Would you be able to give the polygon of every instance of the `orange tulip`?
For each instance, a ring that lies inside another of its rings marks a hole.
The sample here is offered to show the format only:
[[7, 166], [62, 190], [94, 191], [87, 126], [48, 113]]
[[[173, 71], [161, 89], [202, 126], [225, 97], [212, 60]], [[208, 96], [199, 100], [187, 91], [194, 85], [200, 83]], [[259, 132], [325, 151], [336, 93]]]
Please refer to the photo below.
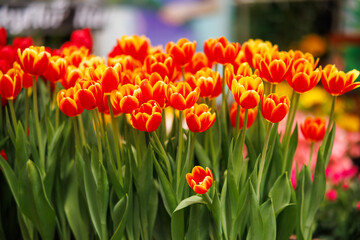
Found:
[[227, 65], [226, 69], [225, 78], [226, 83], [229, 88], [230, 90], [231, 88], [232, 80], [234, 79], [236, 75], [243, 76], [243, 77], [252, 76], [253, 74], [253, 72], [250, 66], [247, 62], [244, 62], [239, 65], [238, 64], [236, 71], [235, 68], [232, 64]]
[[156, 130], [160, 124], [162, 119], [161, 110], [160, 106], [158, 105], [156, 101], [152, 100], [148, 101], [150, 102], [144, 103], [140, 106], [141, 107], [135, 109], [131, 114], [131, 118], [133, 127], [141, 131], [150, 132], [152, 132]]
[[131, 56], [127, 55], [120, 55], [110, 58], [108, 58], [107, 65], [113, 67], [118, 63], [122, 66], [122, 70], [124, 71], [127, 70], [132, 71], [138, 68], [140, 68], [142, 67], [142, 63]]
[[20, 92], [22, 88], [22, 79], [19, 71], [17, 71], [14, 67], [4, 74], [0, 71], [0, 93], [1, 97], [7, 99], [7, 100], [11, 100], [15, 99]]
[[147, 102], [151, 100], [155, 100], [159, 105], [161, 108], [165, 107], [166, 101], [166, 92], [167, 86], [166, 82], [168, 82], [166, 75], [164, 80], [159, 74], [155, 72], [156, 73], [152, 73], [149, 77], [149, 79], [145, 79], [141, 81], [140, 85], [142, 96], [144, 102]]
[[250, 66], [254, 68], [258, 68], [258, 60], [260, 60], [264, 54], [270, 53], [279, 51], [278, 50], [278, 46], [276, 45], [272, 45], [272, 43], [268, 41], [264, 41], [260, 39], [250, 39], [242, 44], [242, 49], [244, 53], [244, 57]]
[[13, 69], [17, 71], [20, 76], [22, 80], [22, 87], [24, 88], [28, 88], [32, 87], [33, 81], [33, 76], [29, 74], [24, 72], [21, 67], [17, 62], [14, 62], [13, 67]]
[[92, 110], [96, 108], [100, 103], [102, 100], [103, 95], [100, 83], [83, 79], [77, 83], [75, 88], [77, 89], [76, 93], [75, 94], [75, 98], [79, 99], [80, 102], [83, 107], [88, 110]]
[[68, 47], [67, 47], [62, 50], [62, 54], [69, 63], [71, 65], [76, 66], [74, 67], [79, 67], [79, 66], [83, 60], [85, 60], [89, 54], [89, 49], [83, 46], [79, 48], [73, 45], [72, 45]]
[[44, 47], [40, 47], [30, 46], [31, 47], [25, 49], [21, 52], [20, 48], [19, 50], [18, 48], [18, 56], [20, 64], [25, 73], [26, 73], [37, 76], [42, 75], [48, 67], [49, 63], [50, 53], [46, 52]]
[[50, 59], [48, 67], [44, 73], [43, 72], [43, 77], [47, 80], [51, 82], [56, 82], [64, 78], [67, 70], [67, 63], [65, 59], [58, 56], [52, 56]]
[[216, 119], [216, 115], [215, 113], [211, 113], [210, 110], [206, 104], [195, 104], [194, 106], [185, 110], [185, 115], [187, 126], [188, 126], [190, 131], [195, 132], [203, 132], [209, 129], [214, 123]]
[[293, 60], [287, 52], [272, 52], [274, 53], [269, 53], [265, 54], [263, 58], [259, 61], [259, 75], [262, 79], [274, 84], [280, 83], [286, 79], [291, 70], [293, 62]]
[[118, 89], [113, 90], [110, 95], [111, 104], [115, 112], [119, 112], [130, 113], [135, 109], [138, 108], [142, 101], [141, 90], [139, 86], [130, 84], [125, 84], [127, 85], [123, 85]]
[[346, 73], [342, 71], [340, 71], [334, 66], [336, 65], [327, 65], [323, 70], [322, 74], [322, 78], [321, 78], [324, 89], [330, 94], [334, 96], [337, 96], [342, 95], [350, 91], [359, 87], [360, 87], [360, 82], [355, 82], [355, 81], [359, 75], [359, 71], [355, 70], [355, 69], [350, 71]]
[[305, 59], [313, 65], [313, 69], [315, 69], [317, 66], [319, 62], [319, 58], [318, 58], [315, 60], [313, 55], [309, 53], [303, 53], [303, 52], [298, 50], [294, 51], [293, 50], [289, 50], [288, 52], [291, 59], [292, 57], [294, 62], [300, 59]]
[[273, 123], [276, 123], [281, 121], [286, 115], [289, 109], [290, 105], [290, 101], [288, 97], [286, 96], [282, 96], [280, 97], [275, 93], [271, 94], [270, 94], [262, 99], [261, 110], [263, 117], [267, 120]]
[[209, 39], [205, 41], [204, 46], [204, 52], [208, 58], [210, 62], [216, 62], [221, 64], [225, 64], [234, 62], [234, 61], [238, 55], [241, 48], [240, 44], [238, 43], [234, 43], [228, 42], [228, 41], [225, 37], [221, 37], [217, 39]]
[[206, 166], [206, 170], [200, 166], [196, 166], [192, 169], [192, 173], [190, 173], [186, 174], [186, 178], [189, 185], [197, 194], [205, 194], [212, 185], [213, 181], [213, 176], [212, 171], [208, 168]]
[[145, 59], [145, 68], [147, 73], [150, 74], [155, 72], [159, 74], [163, 80], [166, 76], [170, 81], [173, 81], [177, 74], [174, 63], [173, 59], [170, 55], [163, 53], [157, 53], [152, 55], [148, 55]]
[[120, 82], [119, 74], [117, 70], [117, 68], [121, 68], [121, 66], [122, 65], [118, 64], [113, 68], [114, 67], [107, 67], [105, 71], [102, 73], [101, 78], [101, 84], [104, 94], [109, 94], [112, 90], [117, 89]]
[[192, 59], [194, 55], [196, 46], [196, 41], [192, 42], [185, 38], [181, 38], [176, 42], [178, 43], [170, 42], [166, 45], [166, 52], [172, 56], [175, 65], [181, 67], [189, 63]]
[[320, 118], [315, 118], [307, 117], [304, 122], [300, 125], [301, 129], [301, 131], [306, 140], [310, 142], [315, 142], [320, 141], [324, 138], [326, 130], [326, 126], [325, 128], [326, 123], [324, 119]]
[[60, 82], [65, 89], [68, 89], [75, 86], [76, 83], [82, 79], [83, 79], [84, 75], [83, 71], [80, 69], [73, 66], [69, 66], [66, 71], [65, 75], [63, 79], [60, 79]]
[[111, 57], [122, 54], [129, 55], [138, 60], [142, 62], [143, 62], [148, 53], [150, 46], [150, 41], [147, 37], [143, 36], [136, 36], [138, 35], [129, 36], [123, 35], [120, 40], [119, 38], [117, 41], [117, 49], [113, 54]]
[[190, 63], [185, 67], [185, 71], [190, 73], [193, 74], [205, 67], [212, 68], [212, 63], [210, 62], [209, 61], [205, 54], [200, 52], [196, 52], [198, 53], [195, 53]]
[[58, 92], [57, 98], [57, 102], [60, 109], [63, 113], [70, 117], [73, 117], [79, 115], [83, 112], [84, 108], [81, 103], [79, 99], [75, 98], [76, 89], [72, 87], [68, 89], [63, 89]]
[[[247, 128], [250, 128], [255, 120], [258, 112], [258, 109], [256, 108], [251, 108], [253, 109], [248, 109], [248, 115], [247, 124]], [[231, 124], [235, 129], [236, 127], [237, 107], [239, 105], [235, 102], [234, 102], [231, 107], [230, 110], [230, 120]], [[244, 124], [245, 112], [245, 108], [240, 108], [239, 129], [241, 129], [242, 128]]]
[[293, 89], [295, 91], [299, 93], [303, 93], [309, 91], [315, 87], [320, 80], [321, 78], [321, 71], [322, 73], [321, 65], [319, 68], [315, 69], [313, 68], [315, 67], [313, 63], [304, 58], [300, 58], [294, 62], [293, 66], [288, 78], [286, 79], [288, 83]]
[[219, 96], [221, 94], [222, 90], [222, 82], [220, 74], [207, 67], [205, 67], [197, 72], [195, 75], [191, 75], [187, 80], [187, 81], [193, 89], [194, 88], [199, 87], [200, 91], [200, 97], [204, 97], [215, 98]]
[[257, 75], [253, 75], [248, 77], [244, 77], [240, 75], [236, 75], [232, 82], [231, 88], [235, 101], [243, 108], [249, 109], [253, 108], [257, 106], [263, 93], [264, 86], [262, 80]]
[[193, 106], [197, 101], [199, 97], [200, 93], [200, 89], [197, 87], [193, 90], [190, 85], [186, 82], [176, 82], [174, 83], [170, 83], [167, 88], [166, 95], [169, 104], [173, 107], [178, 110], [184, 110]]

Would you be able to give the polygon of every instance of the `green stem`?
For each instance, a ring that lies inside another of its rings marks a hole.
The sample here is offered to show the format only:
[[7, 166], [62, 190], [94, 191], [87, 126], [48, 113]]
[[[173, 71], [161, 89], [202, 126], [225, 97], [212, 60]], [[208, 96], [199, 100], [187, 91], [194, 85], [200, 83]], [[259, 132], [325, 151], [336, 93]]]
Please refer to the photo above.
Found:
[[184, 66], [180, 68], [182, 69], [183, 82], [184, 81], [185, 82], [186, 81], [185, 70]]
[[177, 167], [176, 172], [177, 173], [176, 177], [178, 185], [179, 185], [179, 182], [183, 180], [181, 179], [180, 178], [181, 174], [181, 170], [183, 166], [182, 160], [183, 142], [183, 135], [182, 118], [183, 120], [182, 113], [183, 115], [182, 111], [179, 111], [179, 125], [178, 123], [179, 133], [178, 146], [176, 158]]
[[271, 84], [271, 93], [276, 93], [276, 88], [277, 84]]
[[236, 179], [239, 180], [236, 182], [239, 182], [240, 181], [241, 171], [240, 167], [241, 168], [243, 161], [243, 151], [245, 143], [246, 134], [248, 117], [248, 109], [245, 109], [244, 124], [237, 138], [241, 137], [240, 138], [240, 148], [238, 158], [234, 158], [234, 159], [236, 162], [234, 166], [236, 166], [235, 171], [236, 171], [235, 173], [237, 177]]
[[94, 110], [90, 112], [92, 112], [93, 118], [94, 128], [97, 140], [99, 155], [99, 161], [102, 165], [103, 161], [102, 149], [101, 138], [103, 138], [99, 135], [102, 135], [98, 132], [100, 132], [99, 128], [100, 130], [99, 122], [98, 122], [96, 110]]
[[336, 98], [338, 97], [334, 96], [333, 95], [331, 109], [329, 117], [328, 125], [327, 126], [326, 131], [323, 142], [325, 142], [326, 144], [328, 136], [334, 121], [334, 111], [336, 102]]
[[311, 169], [312, 158], [314, 147], [314, 142], [311, 143], [310, 152], [309, 162], [308, 165], [309, 169]]
[[269, 142], [271, 130], [273, 124], [271, 123], [269, 123], [266, 133], [265, 141], [264, 144], [261, 156], [259, 172], [258, 176], [257, 187], [257, 198], [260, 203], [260, 199], [261, 195], [260, 192], [260, 188], [262, 180], [263, 173], [265, 164], [267, 150]]
[[14, 128], [14, 132], [18, 131], [17, 130], [17, 121], [14, 108], [13, 100], [8, 100], [9, 105], [10, 109], [10, 112], [13, 123]]
[[218, 63], [215, 63], [215, 72], [219, 71], [218, 70]]
[[226, 95], [225, 90], [225, 83], [226, 75], [225, 77], [226, 73], [226, 69], [227, 65], [225, 63], [223, 66], [223, 74], [222, 89], [222, 101], [227, 103]]
[[[75, 141], [75, 147], [76, 147], [80, 146], [80, 142], [78, 126], [77, 125], [76, 118], [72, 118], [73, 122], [74, 131]], [[78, 148], [81, 149], [82, 152], [82, 148]]]
[[82, 146], [86, 146], [86, 140], [84, 128], [82, 119], [81, 115], [78, 115], [77, 118], [78, 118], [79, 128], [80, 135]]
[[160, 141], [159, 137], [158, 136], [154, 130], [153, 134], [155, 141], [163, 156], [165, 161], [165, 163], [167, 170], [169, 178], [169, 181], [172, 182], [173, 176], [172, 177], [172, 172], [169, 158], [168, 157], [167, 153], [164, 148]]
[[3, 109], [2, 102], [2, 98], [0, 95], [0, 134], [2, 133], [3, 129], [3, 111], [2, 107]]
[[211, 209], [212, 203], [212, 201], [210, 197], [207, 192], [201, 195], [203, 199], [207, 204], [210, 209]]
[[240, 105], [237, 105], [236, 120], [236, 129], [235, 133], [238, 133], [234, 136], [237, 136], [238, 135], [240, 131], [239, 127], [240, 121]]
[[37, 88], [37, 83], [38, 77], [37, 75], [34, 79], [33, 77], [33, 101], [34, 115], [36, 132], [38, 140], [39, 151], [40, 161], [40, 166], [39, 166], [43, 173], [45, 173], [45, 157], [44, 155], [45, 153], [42, 138], [42, 136], [39, 119], [38, 105]]
[[29, 118], [29, 90], [27, 87], [25, 90], [25, 116], [24, 129], [26, 133], [27, 138], [28, 136], [28, 134]]
[[122, 148], [122, 146], [120, 144], [119, 137], [119, 133], [117, 123], [115, 120], [112, 107], [110, 100], [110, 95], [107, 95], [108, 106], [109, 108], [111, 118], [111, 122], [113, 129], [113, 135], [115, 144], [116, 160], [117, 158], [118, 171], [119, 179], [122, 186], [123, 181], [122, 178], [122, 166], [120, 156], [120, 148]]
[[288, 152], [289, 150], [290, 136], [292, 129], [293, 124], [296, 113], [296, 111], [298, 107], [299, 102], [300, 94], [293, 91], [292, 100], [293, 102], [291, 103], [290, 110], [289, 110], [287, 122], [285, 132], [283, 139], [283, 146], [285, 146], [284, 154], [284, 158], [282, 172], [285, 172], [288, 168], [290, 163], [288, 163], [287, 158]]

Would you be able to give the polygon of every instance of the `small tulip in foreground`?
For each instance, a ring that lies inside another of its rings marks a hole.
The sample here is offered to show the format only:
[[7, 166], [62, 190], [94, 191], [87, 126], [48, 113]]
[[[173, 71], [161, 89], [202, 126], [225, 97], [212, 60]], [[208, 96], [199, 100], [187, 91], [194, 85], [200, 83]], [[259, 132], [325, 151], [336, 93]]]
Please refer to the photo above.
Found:
[[315, 142], [320, 141], [324, 138], [325, 134], [326, 127], [325, 126], [326, 123], [324, 119], [318, 118], [313, 118], [309, 117], [305, 119], [305, 120], [301, 125], [301, 130], [306, 140], [311, 142]]
[[204, 168], [200, 166], [196, 166], [192, 169], [192, 173], [188, 173], [186, 176], [187, 181], [189, 185], [196, 193], [201, 194], [205, 194], [212, 185], [213, 181], [213, 175], [211, 170], [210, 170], [207, 166], [205, 171]]
[[157, 102], [153, 100], [151, 100], [148, 102], [143, 104], [132, 112], [131, 117], [133, 127], [141, 131], [150, 132], [152, 132], [156, 130], [160, 124], [162, 119], [161, 110], [161, 109]]
[[216, 119], [216, 115], [215, 113], [211, 113], [210, 110], [206, 104], [195, 104], [194, 106], [190, 108], [185, 110], [185, 112], [186, 122], [191, 132], [203, 132], [209, 129], [214, 123]]

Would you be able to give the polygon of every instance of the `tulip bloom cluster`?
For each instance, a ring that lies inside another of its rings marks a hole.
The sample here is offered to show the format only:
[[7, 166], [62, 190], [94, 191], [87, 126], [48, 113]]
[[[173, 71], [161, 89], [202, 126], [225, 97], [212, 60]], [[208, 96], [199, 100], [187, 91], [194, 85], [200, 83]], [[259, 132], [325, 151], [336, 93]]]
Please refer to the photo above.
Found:
[[[197, 42], [184, 38], [161, 47], [154, 47], [146, 36], [122, 36], [105, 59], [92, 54], [92, 37], [88, 29], [74, 31], [70, 39], [57, 50], [35, 45], [28, 39], [15, 39], [12, 46], [6, 46], [6, 30], [0, 28], [0, 54], [0, 84], [0, 97], [8, 102], [13, 126], [7, 130], [17, 152], [25, 152], [20, 156], [16, 153], [16, 160], [24, 156], [24, 161], [14, 163], [16, 174], [29, 173], [18, 179], [32, 182], [33, 192], [24, 190], [24, 182], [11, 189], [25, 195], [41, 192], [38, 204], [35, 215], [22, 200], [16, 202], [24, 212], [21, 222], [34, 221], [34, 227], [27, 232], [38, 232], [45, 239], [52, 239], [56, 226], [60, 237], [63, 230], [71, 229], [76, 239], [88, 239], [88, 231], [81, 231], [93, 226], [99, 239], [109, 239], [108, 232], [113, 232], [113, 238], [151, 239], [156, 220], [171, 222], [171, 237], [175, 239], [198, 238], [194, 231], [198, 223], [194, 216], [206, 209], [191, 208], [188, 231], [185, 236], [185, 212], [177, 213], [195, 203], [206, 204], [212, 218], [208, 222], [213, 230], [203, 238], [222, 239], [237, 239], [247, 236], [252, 239], [276, 238], [276, 232], [267, 232], [267, 225], [275, 229], [290, 229], [286, 234], [296, 232], [300, 239], [308, 239], [314, 229], [302, 226], [314, 221], [314, 215], [321, 201], [325, 166], [329, 158], [334, 134], [333, 110], [327, 124], [320, 118], [308, 118], [300, 126], [302, 134], [311, 143], [323, 141], [313, 183], [310, 179], [311, 173], [306, 167], [298, 173], [297, 188], [291, 188], [288, 181], [297, 144], [297, 127], [292, 127], [301, 94], [310, 91], [321, 81], [326, 91], [333, 96], [333, 109], [336, 97], [360, 86], [356, 79], [360, 75], [356, 69], [344, 74], [333, 65], [321, 67], [311, 54], [298, 51], [279, 51], [278, 46], [261, 40], [249, 40], [242, 44], [230, 42], [224, 37], [207, 39], [201, 52], [196, 52]], [[50, 92], [41, 96], [50, 101], [38, 112], [37, 86], [44, 83], [36, 82], [41, 77]], [[25, 117], [16, 113], [13, 103], [24, 89]], [[293, 90], [292, 97], [276, 93], [276, 85], [286, 82]], [[63, 151], [65, 164], [61, 162], [61, 173], [55, 173], [57, 156], [61, 155], [59, 151]], [[11, 167], [0, 159], [0, 167], [6, 171], [6, 177], [14, 176]], [[83, 209], [91, 219], [91, 226], [79, 220]], [[27, 138], [22, 132], [22, 125], [17, 120], [17, 116], [24, 125], [34, 131]], [[287, 117], [285, 133], [278, 133], [278, 124]], [[58, 184], [65, 179], [74, 184], [69, 191]], [[39, 205], [44, 205], [49, 214], [45, 220], [38, 220], [42, 215]], [[290, 226], [286, 217], [296, 215], [299, 220]], [[33, 95], [32, 116], [29, 121], [29, 105], [28, 98]], [[307, 212], [300, 207], [314, 201], [314, 206]], [[55, 209], [50, 203], [55, 199], [62, 199]], [[106, 227], [110, 218], [109, 207], [114, 228]], [[42, 226], [48, 222], [52, 231], [47, 232]], [[46, 129], [41, 127], [42, 119], [46, 119]], [[55, 191], [47, 189], [57, 183]], [[221, 108], [216, 102], [222, 96]], [[278, 216], [284, 217], [283, 221], [276, 222]], [[157, 205], [163, 203], [163, 207], [158, 212]], [[0, 121], [0, 133], [3, 134], [3, 125]], [[56, 195], [66, 191], [66, 197]], [[167, 213], [164, 218], [155, 215]], [[13, 154], [9, 154], [11, 165]], [[185, 188], [186, 182], [192, 190]], [[39, 139], [36, 144], [34, 134]], [[153, 205], [149, 206], [149, 196]]]

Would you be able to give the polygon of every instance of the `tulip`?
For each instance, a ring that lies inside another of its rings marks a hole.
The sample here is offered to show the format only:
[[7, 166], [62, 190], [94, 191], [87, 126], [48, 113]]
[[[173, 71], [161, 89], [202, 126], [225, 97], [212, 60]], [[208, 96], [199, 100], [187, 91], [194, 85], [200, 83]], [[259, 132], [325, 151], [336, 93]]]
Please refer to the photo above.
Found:
[[338, 196], [337, 191], [335, 189], [331, 189], [327, 191], [325, 195], [328, 200], [332, 202], [336, 201], [336, 200]]
[[75, 88], [77, 89], [76, 93], [75, 94], [75, 98], [79, 99], [80, 102], [83, 107], [88, 110], [92, 110], [94, 109], [99, 105], [102, 100], [103, 95], [100, 83], [86, 80], [87, 79], [82, 79], [77, 83]]
[[324, 119], [319, 118], [315, 118], [307, 117], [304, 122], [300, 125], [302, 133], [306, 140], [311, 142], [315, 142], [320, 141], [324, 138], [325, 134], [325, 129], [326, 129], [325, 125], [326, 123]]
[[28, 48], [33, 45], [34, 45], [33, 39], [30, 37], [17, 37], [13, 39], [13, 41], [12, 45], [14, 49], [20, 49], [22, 51], [27, 48]]
[[7, 32], [5, 28], [1, 27], [0, 28], [0, 46], [5, 46], [7, 42]]
[[150, 102], [144, 103], [140, 106], [141, 107], [135, 109], [131, 114], [131, 118], [133, 127], [141, 131], [150, 132], [152, 132], [156, 130], [160, 124], [162, 119], [161, 110], [160, 106], [158, 105], [156, 101], [152, 100], [148, 101]]
[[18, 55], [20, 64], [25, 73], [27, 73], [36, 76], [42, 75], [46, 70], [49, 64], [50, 54], [46, 52], [44, 47], [40, 47], [30, 46], [30, 47], [25, 49], [22, 53], [20, 49], [18, 49]]
[[187, 126], [188, 126], [190, 131], [195, 132], [203, 132], [209, 129], [214, 123], [216, 119], [216, 115], [215, 113], [211, 113], [210, 110], [206, 104], [195, 104], [194, 106], [190, 108], [185, 110], [185, 115]]
[[84, 108], [81, 103], [79, 99], [75, 98], [76, 89], [72, 87], [72, 88], [67, 89], [63, 89], [58, 92], [57, 98], [57, 102], [60, 110], [65, 114], [70, 117], [73, 117], [79, 115], [83, 112]]
[[7, 157], [6, 153], [4, 149], [3, 148], [0, 152], [0, 156], [2, 156], [5, 161], [7, 161]]
[[186, 82], [177, 82], [175, 83], [170, 83], [167, 88], [166, 95], [166, 97], [168, 101], [171, 106], [178, 110], [184, 110], [193, 106], [197, 101], [199, 97], [200, 93], [200, 89], [197, 87], [193, 90], [190, 85]]
[[190, 63], [185, 67], [185, 71], [193, 74], [197, 74], [195, 73], [205, 67], [212, 68], [212, 63], [210, 62], [205, 54], [200, 52], [196, 52], [198, 53], [195, 53]]
[[275, 52], [271, 54], [269, 53], [264, 55], [262, 59], [259, 62], [259, 76], [264, 80], [270, 83], [275, 84], [279, 83], [285, 80], [290, 72], [292, 67], [293, 61], [293, 60], [289, 55], [287, 52]]
[[146, 101], [154, 100], [158, 103], [161, 108], [165, 107], [166, 101], [166, 94], [167, 84], [164, 82], [168, 82], [168, 78], [163, 79], [157, 72], [153, 73], [149, 76], [149, 80], [145, 79], [141, 81], [140, 85], [143, 101], [148, 102]]
[[70, 40], [71, 43], [79, 47], [83, 46], [89, 49], [90, 53], [92, 51], [93, 43], [92, 35], [90, 29], [88, 28], [84, 28], [86, 29], [82, 29], [76, 30], [71, 33]]
[[68, 46], [62, 50], [62, 54], [69, 63], [71, 65], [76, 66], [74, 67], [79, 67], [80, 63], [86, 59], [89, 54], [89, 49], [88, 49], [85, 47], [81, 47], [79, 48], [75, 46]]
[[[256, 118], [258, 112], [257, 108], [252, 108], [254, 109], [248, 109], [248, 115], [247, 124], [247, 128], [250, 128], [254, 122]], [[231, 107], [230, 110], [230, 118], [231, 124], [235, 129], [236, 127], [237, 107], [239, 105], [235, 102], [234, 102]], [[245, 112], [245, 108], [240, 108], [239, 129], [240, 129], [243, 127], [244, 123]]]
[[221, 94], [222, 90], [222, 81], [219, 72], [215, 72], [209, 68], [206, 67], [201, 70], [199, 70], [195, 75], [189, 76], [191, 77], [187, 79], [187, 81], [193, 89], [194, 88], [199, 87], [200, 91], [200, 97], [204, 97], [215, 98], [219, 96]]
[[22, 87], [22, 79], [20, 73], [16, 68], [13, 68], [4, 74], [0, 71], [0, 96], [8, 100], [12, 100], [15, 99], [20, 92]]
[[238, 75], [233, 79], [231, 89], [234, 96], [235, 101], [243, 108], [249, 109], [253, 108], [257, 106], [260, 100], [260, 96], [262, 96], [264, 87], [263, 84], [262, 80], [258, 76], [254, 75], [248, 77], [244, 77], [240, 75]]
[[244, 57], [246, 61], [252, 67], [257, 69], [259, 66], [259, 62], [264, 54], [276, 52], [278, 51], [278, 46], [276, 45], [272, 45], [272, 43], [268, 41], [264, 41], [260, 39], [250, 39], [242, 44], [242, 49], [244, 53]]
[[67, 63], [65, 59], [57, 56], [52, 56], [50, 59], [48, 67], [44, 73], [43, 72], [43, 77], [47, 80], [54, 83], [55, 82], [59, 81], [59, 80], [64, 78], [66, 73], [67, 67]]
[[355, 82], [355, 81], [359, 75], [359, 71], [355, 70], [355, 69], [350, 71], [345, 74], [345, 72], [341, 71], [338, 70], [335, 66], [336, 65], [327, 65], [323, 70], [322, 74], [322, 78], [321, 78], [324, 89], [330, 94], [334, 96], [337, 96], [342, 95], [350, 91], [359, 87], [360, 87], [360, 82]]
[[158, 54], [148, 55], [145, 59], [145, 68], [147, 73], [150, 74], [155, 72], [159, 74], [163, 79], [166, 77], [171, 81], [173, 81], [177, 74], [177, 71], [175, 67], [173, 58], [169, 55], [164, 53], [156, 53]]
[[[117, 89], [120, 81], [119, 75], [117, 71], [116, 70], [116, 65], [113, 69], [113, 67], [108, 67], [103, 73], [101, 77], [101, 84], [104, 94], [109, 94], [112, 90]], [[118, 66], [120, 66], [119, 64]]]
[[273, 123], [276, 123], [281, 121], [286, 115], [289, 109], [290, 105], [290, 101], [288, 97], [287, 96], [283, 96], [279, 97], [278, 95], [274, 93], [275, 94], [270, 94], [262, 99], [261, 110], [263, 117], [267, 120]]
[[117, 112], [132, 113], [134, 109], [138, 108], [142, 101], [141, 92], [141, 90], [139, 86], [130, 84], [127, 84], [122, 86], [118, 89], [113, 90], [110, 95], [110, 98], [111, 104], [115, 112]]
[[123, 38], [117, 40], [117, 45], [115, 51], [113, 49], [113, 52], [109, 54], [109, 57], [113, 57], [117, 55], [126, 54], [124, 55], [129, 55], [138, 60], [142, 63], [148, 54], [148, 51], [150, 47], [150, 41], [147, 37], [143, 36], [136, 36], [138, 35], [128, 36], [125, 35], [121, 37]]
[[216, 62], [222, 64], [233, 63], [239, 53], [241, 47], [239, 43], [234, 43], [228, 42], [226, 38], [225, 37], [221, 37], [217, 39], [209, 39], [205, 41], [204, 46], [204, 52], [205, 54], [208, 58], [210, 62]]
[[228, 65], [225, 71], [225, 80], [227, 85], [231, 90], [231, 86], [232, 82], [236, 75], [244, 77], [249, 77], [253, 75], [253, 72], [250, 66], [247, 62], [244, 62], [235, 67], [231, 64]]
[[179, 39], [177, 43], [171, 42], [169, 42], [166, 46], [166, 52], [172, 56], [173, 58], [174, 64], [177, 66], [182, 67], [189, 63], [192, 59], [194, 55], [196, 46], [196, 41], [192, 42], [185, 38], [181, 38], [183, 39]]
[[65, 89], [68, 89], [75, 86], [77, 82], [83, 79], [84, 75], [83, 71], [80, 69], [73, 66], [69, 66], [66, 71], [65, 75], [63, 79], [60, 79], [60, 83], [62, 84]]
[[303, 93], [309, 91], [315, 87], [320, 80], [321, 78], [321, 74], [322, 70], [321, 66], [318, 68], [314, 70], [314, 65], [309, 62], [308, 60], [304, 59], [300, 59], [296, 61], [295, 62], [292, 69], [292, 70], [287, 79], [288, 84], [293, 88], [293, 90], [299, 93]]
[[186, 178], [189, 185], [197, 194], [205, 194], [212, 185], [213, 181], [213, 176], [212, 171], [208, 168], [206, 166], [206, 170], [200, 166], [196, 166], [192, 169], [192, 173], [190, 173], [186, 174]]

